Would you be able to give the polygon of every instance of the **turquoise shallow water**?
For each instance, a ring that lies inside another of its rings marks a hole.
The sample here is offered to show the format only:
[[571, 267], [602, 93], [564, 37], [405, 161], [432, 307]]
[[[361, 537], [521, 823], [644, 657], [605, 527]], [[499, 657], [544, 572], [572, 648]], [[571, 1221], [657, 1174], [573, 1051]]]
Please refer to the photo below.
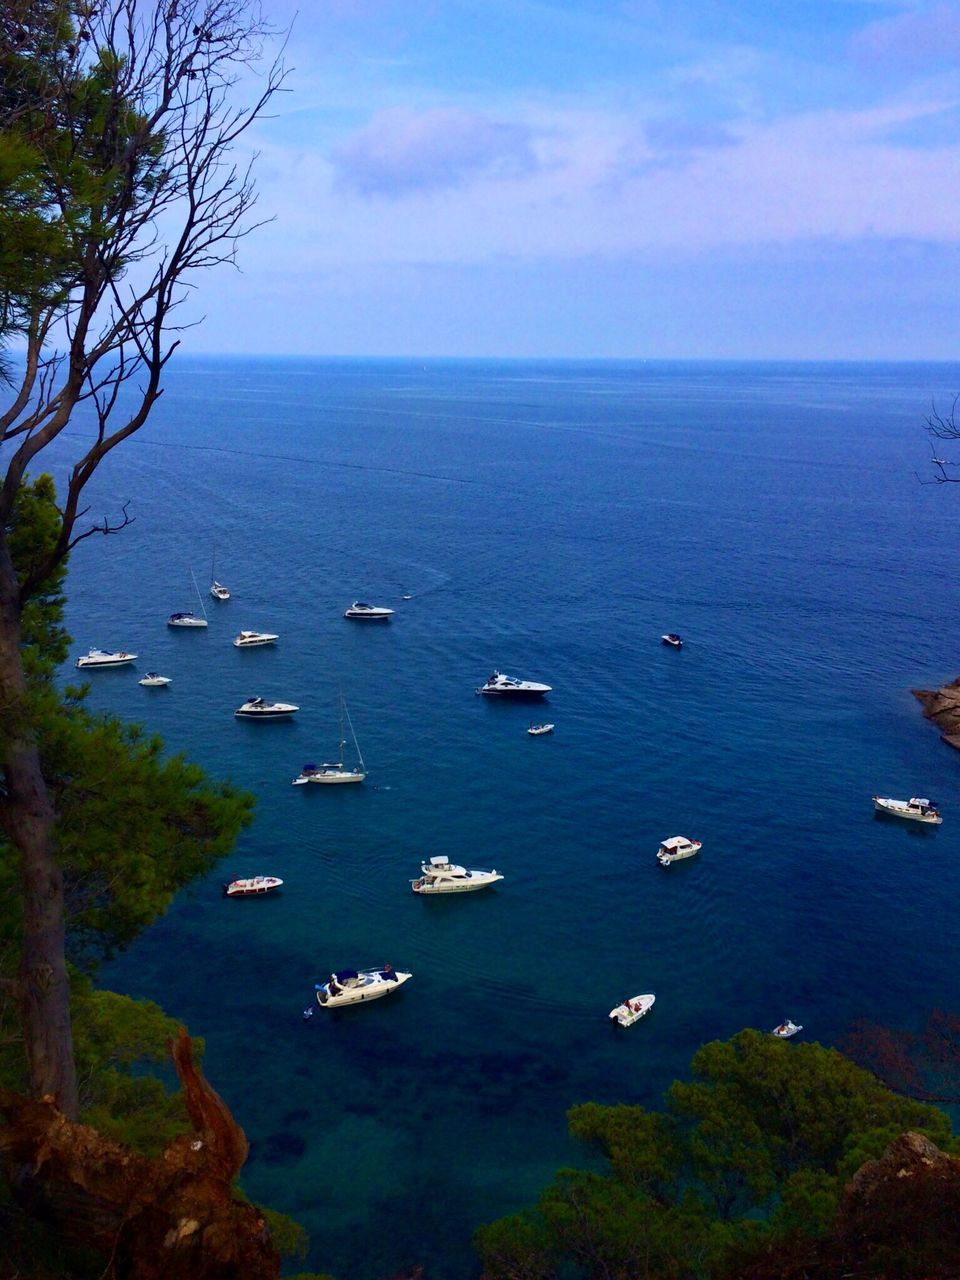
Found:
[[[432, 1280], [459, 1280], [476, 1270], [469, 1239], [476, 1224], [527, 1204], [560, 1164], [586, 1158], [565, 1137], [564, 1109], [577, 1100], [656, 1100], [703, 1040], [792, 1017], [829, 1044], [859, 1015], [910, 1026], [932, 1005], [957, 1006], [960, 948], [949, 911], [960, 887], [959, 757], [940, 745], [907, 691], [959, 674], [957, 558], [960, 492], [916, 482], [930, 452], [919, 426], [930, 401], [960, 388], [960, 366], [180, 360], [150, 426], [102, 469], [93, 510], [129, 507], [137, 521], [117, 539], [85, 542], [75, 555], [69, 619], [76, 654], [93, 645], [136, 649], [138, 671], [93, 673], [92, 703], [141, 720], [211, 770], [257, 792], [257, 820], [223, 870], [193, 889], [105, 975], [115, 988], [156, 999], [207, 1040], [207, 1071], [252, 1138], [247, 1192], [300, 1218], [312, 1233], [311, 1265], [351, 1280], [377, 1280], [421, 1261]], [[396, 998], [362, 1010], [301, 1019], [315, 980], [340, 967], [388, 961], [416, 975]], [[371, 776], [363, 788], [290, 787], [301, 765], [336, 749], [338, 686], [343, 687]], [[438, 852], [506, 874], [496, 891], [452, 900], [420, 900], [408, 890], [421, 858]], [[493, 667], [554, 685], [548, 705], [533, 712], [557, 724], [551, 738], [528, 738], [531, 710], [473, 696]], [[233, 600], [207, 603], [208, 632], [168, 632], [166, 614], [193, 606], [190, 566], [206, 588], [213, 548]], [[873, 818], [873, 792], [938, 798], [946, 821], [935, 833]], [[227, 873], [282, 875], [283, 896], [256, 902], [223, 901], [218, 886]], [[235, 723], [232, 709], [252, 693], [302, 704], [294, 723]], [[665, 872], [653, 860], [659, 838], [673, 833], [703, 840], [701, 857]], [[625, 994], [656, 991], [654, 1013], [625, 1033], [605, 1016]], [[355, 597], [395, 607], [391, 625], [365, 628], [340, 616]], [[238, 653], [229, 643], [240, 626], [280, 632], [276, 648]], [[149, 668], [173, 676], [170, 690], [141, 690], [135, 680]], [[659, 645], [667, 629], [685, 636], [680, 653]]]

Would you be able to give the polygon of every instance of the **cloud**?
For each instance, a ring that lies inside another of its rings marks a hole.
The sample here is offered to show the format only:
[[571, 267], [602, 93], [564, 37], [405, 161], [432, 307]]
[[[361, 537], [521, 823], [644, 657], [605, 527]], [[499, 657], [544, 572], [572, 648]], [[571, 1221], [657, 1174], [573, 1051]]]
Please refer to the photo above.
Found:
[[960, 5], [952, 3], [939, 3], [875, 22], [862, 29], [853, 39], [853, 51], [858, 60], [910, 69], [917, 69], [960, 62]]
[[406, 193], [460, 188], [479, 175], [516, 177], [533, 173], [540, 167], [534, 150], [532, 130], [523, 125], [496, 121], [485, 115], [458, 108], [435, 108], [419, 111], [406, 108], [392, 108], [377, 113], [361, 131], [333, 151], [331, 159], [338, 187], [366, 195], [400, 196]]

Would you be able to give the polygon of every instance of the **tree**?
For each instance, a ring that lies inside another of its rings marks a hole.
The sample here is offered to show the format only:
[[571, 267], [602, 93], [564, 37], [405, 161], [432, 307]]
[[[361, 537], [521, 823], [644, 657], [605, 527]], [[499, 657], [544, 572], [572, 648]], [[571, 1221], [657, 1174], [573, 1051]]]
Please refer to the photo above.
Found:
[[[960, 440], [960, 394], [954, 396], [950, 410], [944, 414], [940, 413], [934, 404], [925, 420], [925, 428], [932, 441], [953, 442]], [[951, 469], [957, 466], [957, 463], [937, 455], [941, 452], [934, 444], [932, 461], [935, 469], [933, 483], [960, 483], [960, 474], [952, 474]]]
[[[62, 866], [58, 859], [57, 811], [43, 771], [21, 642], [25, 611], [37, 594], [49, 590], [72, 547], [95, 532], [110, 534], [127, 524], [127, 513], [85, 525], [84, 489], [105, 456], [144, 425], [162, 390], [162, 372], [180, 341], [177, 311], [202, 269], [233, 261], [239, 242], [252, 228], [253, 190], [249, 172], [230, 161], [234, 146], [282, 85], [285, 74], [278, 61], [269, 65], [247, 106], [232, 105], [238, 82], [259, 64], [269, 30], [252, 0], [19, 0], [0, 25], [4, 90], [0, 98], [0, 178], [20, 201], [0, 223], [0, 341], [22, 336], [21, 366], [0, 421], [0, 443], [8, 445], [0, 495], [0, 760], [4, 778], [0, 823], [19, 856], [23, 913], [22, 946], [17, 992], [32, 1091], [55, 1097], [65, 1114], [75, 1119], [78, 1102], [71, 1041]], [[18, 567], [11, 545], [18, 521], [17, 500], [30, 467], [80, 410], [92, 424], [92, 438], [78, 446], [61, 506], [42, 553]]]
[[561, 1171], [532, 1211], [482, 1227], [475, 1238], [483, 1260], [485, 1280], [545, 1280], [602, 1276], [612, 1280], [681, 1280], [725, 1274], [730, 1257], [750, 1257], [788, 1237], [815, 1241], [834, 1226], [845, 1183], [864, 1162], [876, 1158], [906, 1129], [919, 1129], [941, 1144], [950, 1142], [950, 1123], [944, 1112], [898, 1096], [837, 1052], [815, 1044], [791, 1045], [754, 1031], [743, 1031], [728, 1041], [705, 1044], [692, 1060], [692, 1080], [676, 1081], [669, 1089], [665, 1111], [657, 1114], [638, 1106], [583, 1104], [569, 1112], [570, 1132], [591, 1144], [606, 1159], [606, 1172]]

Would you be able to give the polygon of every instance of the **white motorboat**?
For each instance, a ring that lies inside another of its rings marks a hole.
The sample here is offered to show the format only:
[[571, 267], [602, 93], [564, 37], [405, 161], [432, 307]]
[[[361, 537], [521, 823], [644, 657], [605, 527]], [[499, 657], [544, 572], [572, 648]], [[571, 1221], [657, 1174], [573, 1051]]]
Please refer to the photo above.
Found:
[[223, 885], [224, 896], [235, 897], [262, 896], [272, 892], [282, 886], [283, 880], [276, 877], [259, 875], [254, 877], [236, 878]]
[[[340, 696], [340, 740], [337, 760], [319, 764], [305, 764], [299, 776], [293, 780], [293, 785], [312, 783], [332, 785], [363, 782], [366, 776], [365, 767], [356, 736], [342, 692]], [[346, 767], [344, 761], [344, 750], [346, 743], [344, 723], [349, 727], [357, 762], [351, 767]]]
[[674, 862], [687, 859], [697, 854], [702, 846], [702, 842], [690, 840], [681, 836], [675, 836], [662, 841], [657, 852], [657, 859], [662, 866], [668, 866]]
[[677, 633], [668, 633], [661, 636], [662, 643], [678, 649], [682, 647], [682, 639]]
[[281, 702], [268, 702], [259, 696], [249, 699], [238, 708], [234, 713], [236, 717], [255, 719], [275, 719], [292, 715], [300, 709], [298, 705]]
[[123, 651], [113, 652], [104, 651], [97, 648], [91, 648], [87, 654], [76, 659], [76, 667], [81, 669], [114, 667], [129, 664], [137, 658], [137, 654]]
[[211, 582], [210, 591], [211, 596], [220, 601], [226, 601], [230, 599], [230, 591], [225, 586], [215, 579]]
[[506, 675], [498, 671], [494, 671], [483, 686], [476, 689], [477, 694], [523, 698], [541, 697], [552, 691], [550, 685], [532, 681], [520, 680]]
[[411, 882], [414, 894], [434, 894], [472, 891], [488, 887], [503, 879], [503, 875], [494, 870], [468, 870], [463, 867], [452, 863], [444, 856], [436, 856], [421, 864], [421, 877]]
[[191, 569], [191, 577], [200, 605], [202, 617], [197, 617], [194, 613], [187, 611], [176, 612], [170, 615], [167, 620], [167, 625], [171, 627], [190, 628], [206, 628], [208, 624], [203, 602], [195, 576]]
[[363, 602], [356, 601], [343, 613], [345, 618], [357, 620], [386, 621], [394, 615], [394, 610], [387, 607], [374, 606]]
[[154, 672], [149, 672], [138, 682], [141, 686], [148, 687], [167, 687], [171, 682], [171, 678], [159, 674]]
[[647, 1014], [655, 1003], [655, 995], [651, 993], [646, 993], [629, 998], [609, 1012], [609, 1018], [616, 1021], [621, 1027], [627, 1027], [632, 1025]]
[[934, 825], [942, 824], [942, 818], [936, 804], [928, 799], [922, 798], [912, 798], [907, 801], [881, 797], [874, 794], [872, 798], [876, 811], [890, 814], [899, 818], [912, 820]]
[[278, 634], [265, 633], [249, 630], [241, 630], [232, 642], [235, 647], [254, 647], [273, 643], [279, 639]]
[[553, 733], [555, 726], [553, 723], [546, 723], [542, 724], [531, 724], [526, 732], [532, 736], [540, 736]]
[[410, 972], [394, 971], [388, 964], [380, 968], [353, 970], [343, 970], [333, 973], [325, 984], [315, 984], [316, 1000], [321, 1007], [331, 1009], [377, 999], [394, 993], [413, 976]]
[[782, 1039], [790, 1038], [803, 1030], [802, 1025], [796, 1024], [791, 1020], [788, 1019], [773, 1029], [771, 1034]]

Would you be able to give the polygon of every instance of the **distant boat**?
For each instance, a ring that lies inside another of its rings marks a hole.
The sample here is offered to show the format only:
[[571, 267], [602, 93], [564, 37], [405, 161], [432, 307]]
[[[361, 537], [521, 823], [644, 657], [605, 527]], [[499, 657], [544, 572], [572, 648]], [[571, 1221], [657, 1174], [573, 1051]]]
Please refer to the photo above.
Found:
[[367, 603], [355, 601], [344, 613], [345, 618], [356, 620], [381, 621], [388, 621], [395, 611], [391, 608], [371, 605]]
[[171, 682], [171, 678], [159, 674], [154, 672], [149, 672], [138, 682], [141, 686], [148, 687], [167, 687]]
[[278, 634], [268, 633], [262, 633], [250, 630], [241, 630], [232, 642], [235, 647], [254, 647], [273, 643], [279, 639]]
[[97, 648], [91, 648], [87, 654], [76, 659], [76, 667], [81, 669], [114, 667], [131, 663], [137, 658], [137, 654], [123, 651], [113, 652], [104, 651]]
[[506, 675], [498, 671], [494, 671], [483, 686], [476, 689], [477, 694], [518, 698], [526, 698], [541, 697], [552, 691], [551, 686], [533, 681], [520, 680]]
[[236, 878], [223, 885], [224, 896], [233, 897], [262, 896], [272, 892], [282, 886], [283, 880], [276, 877], [260, 875], [246, 878]]
[[299, 705], [280, 702], [267, 702], [261, 697], [255, 697], [249, 699], [234, 711], [235, 717], [254, 719], [275, 719], [292, 715], [299, 710]]
[[216, 553], [214, 548], [211, 570], [211, 578], [210, 595], [219, 601], [226, 601], [230, 599], [230, 592], [228, 588], [218, 581], [215, 574], [215, 569]]
[[880, 797], [875, 795], [872, 799], [876, 810], [900, 818], [913, 820], [932, 825], [938, 825], [942, 823], [942, 818], [936, 804], [928, 799], [922, 798], [912, 798], [908, 801]]
[[675, 836], [662, 841], [657, 852], [657, 859], [662, 866], [668, 866], [674, 862], [687, 859], [698, 853], [702, 846], [700, 841], [692, 841], [682, 836]]
[[388, 964], [378, 969], [343, 970], [333, 973], [327, 983], [315, 985], [317, 1002], [321, 1007], [330, 1009], [377, 999], [395, 992], [412, 977], [412, 973], [394, 971]]
[[[341, 690], [339, 701], [340, 733], [338, 756], [336, 761], [319, 764], [305, 764], [299, 776], [293, 780], [293, 785], [312, 783], [332, 785], [363, 782], [366, 776], [365, 767], [344, 697]], [[351, 769], [344, 766], [344, 750], [346, 743], [344, 723], [349, 727], [356, 757], [356, 763]]]
[[620, 1026], [627, 1027], [632, 1025], [646, 1015], [654, 1005], [656, 997], [651, 993], [646, 993], [629, 998], [609, 1012], [609, 1018], [617, 1021]]
[[444, 856], [436, 856], [421, 864], [421, 877], [411, 882], [413, 892], [419, 894], [435, 894], [473, 891], [488, 887], [504, 878], [498, 871], [468, 870], [462, 866], [453, 864]]
[[661, 636], [661, 642], [671, 647], [682, 648], [682, 639], [677, 633], [668, 633]]
[[802, 1025], [796, 1024], [789, 1019], [774, 1028], [771, 1034], [779, 1038], [785, 1039], [793, 1036], [804, 1029]]
[[199, 618], [191, 612], [177, 612], [170, 615], [167, 620], [167, 625], [171, 627], [192, 628], [206, 628], [208, 623], [203, 602], [195, 576], [191, 569], [191, 576], [203, 616]]
[[527, 731], [528, 735], [535, 736], [540, 736], [553, 733], [555, 726], [553, 723], [536, 724], [531, 723]]

